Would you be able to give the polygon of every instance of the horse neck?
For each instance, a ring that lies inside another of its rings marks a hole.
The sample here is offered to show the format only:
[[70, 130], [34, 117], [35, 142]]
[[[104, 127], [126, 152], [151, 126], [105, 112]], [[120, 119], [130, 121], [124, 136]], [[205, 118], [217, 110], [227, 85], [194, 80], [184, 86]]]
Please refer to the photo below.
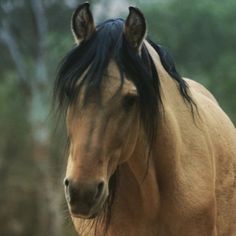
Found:
[[168, 194], [168, 191], [173, 190], [177, 181], [179, 181], [181, 174], [181, 154], [183, 146], [182, 145], [183, 139], [189, 139], [189, 127], [192, 127], [193, 123], [198, 121], [193, 116], [191, 112], [191, 108], [180, 94], [179, 88], [177, 82], [167, 73], [162, 64], [158, 54], [146, 40], [145, 43], [149, 53], [152, 58], [157, 70], [160, 83], [160, 89], [163, 107], [162, 113], [159, 115], [157, 137], [152, 152], [155, 172], [159, 188], [161, 191], [160, 195]]
[[171, 77], [168, 73], [164, 68], [161, 62], [160, 56], [159, 55], [151, 45], [145, 40], [144, 43], [150, 55], [153, 60], [155, 66], [158, 73], [158, 77], [160, 84], [160, 95], [162, 99], [164, 109], [167, 106], [171, 106], [175, 107], [177, 105], [182, 104], [182, 98], [179, 93], [179, 88], [178, 90], [177, 82], [171, 78]]
[[178, 157], [175, 158], [175, 154], [178, 152], [179, 140], [176, 136], [177, 132], [172, 132], [177, 130], [178, 126], [175, 121], [175, 117], [171, 111], [184, 102], [179, 95], [178, 87], [175, 81], [173, 81], [163, 67], [160, 60], [159, 56], [153, 48], [146, 42], [145, 43], [157, 69], [161, 86], [161, 95], [164, 108], [164, 113], [160, 115], [158, 122], [157, 138], [150, 156], [148, 156], [147, 145], [144, 132], [139, 134], [139, 138], [132, 156], [126, 163], [122, 165], [120, 169], [121, 175], [120, 185], [118, 190], [120, 199], [125, 199], [124, 201], [125, 207], [128, 204], [135, 209], [141, 210], [146, 217], [148, 219], [157, 217], [159, 206], [160, 208], [160, 184], [165, 182], [171, 186], [178, 171]]

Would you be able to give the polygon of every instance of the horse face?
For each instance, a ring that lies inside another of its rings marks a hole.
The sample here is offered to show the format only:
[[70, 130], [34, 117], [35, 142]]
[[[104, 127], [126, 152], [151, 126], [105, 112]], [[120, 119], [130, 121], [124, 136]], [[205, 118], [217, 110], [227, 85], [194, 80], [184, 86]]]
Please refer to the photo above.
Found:
[[107, 73], [104, 76], [101, 88], [101, 98], [99, 104], [96, 100], [96, 96], [90, 98], [88, 103], [84, 106], [84, 97], [82, 92], [76, 103], [70, 106], [67, 113], [67, 127], [70, 144], [68, 162], [65, 183], [66, 196], [72, 216], [77, 217], [90, 218], [96, 216], [102, 208], [109, 194], [108, 186], [110, 178], [120, 164], [128, 160], [136, 143], [139, 126], [138, 111], [137, 112], [138, 95], [135, 87], [129, 80], [125, 79], [122, 88], [119, 71], [115, 63], [111, 62], [108, 67]]
[[[109, 183], [113, 182], [111, 178], [120, 164], [128, 160], [132, 155], [137, 139], [140, 125], [139, 112], [139, 105], [141, 100], [138, 95], [136, 88], [132, 82], [126, 78], [122, 81], [120, 71], [117, 65], [111, 58], [119, 61], [115, 52], [120, 47], [116, 47], [116, 41], [124, 40], [131, 50], [135, 55], [134, 57], [139, 55], [141, 46], [146, 33], [146, 24], [144, 16], [138, 9], [131, 7], [127, 19], [121, 29], [121, 21], [112, 26], [110, 23], [106, 23], [106, 27], [100, 28], [95, 27], [92, 13], [90, 12], [88, 3], [84, 3], [77, 8], [72, 16], [71, 27], [76, 43], [82, 46], [77, 48], [82, 50], [80, 55], [85, 55], [86, 60], [91, 61], [90, 55], [94, 50], [94, 42], [104, 50], [105, 56], [101, 61], [110, 58], [110, 62], [104, 72], [103, 77], [98, 73], [100, 79], [99, 88], [95, 88], [95, 93], [87, 93], [89, 86], [95, 82], [82, 83], [80, 79], [76, 80], [79, 84], [73, 84], [74, 79], [73, 74], [79, 68], [86, 74], [85, 68], [91, 69], [82, 64], [75, 66], [73, 53], [67, 59], [67, 64], [63, 67], [58, 84], [60, 98], [64, 99], [64, 87], [66, 87], [68, 78], [71, 83], [75, 86], [79, 86], [78, 96], [68, 108], [67, 113], [67, 127], [70, 144], [68, 162], [65, 181], [65, 187], [66, 197], [72, 217], [92, 218], [96, 216], [101, 210], [109, 196]], [[107, 49], [112, 47], [114, 51], [112, 57], [104, 47], [104, 40], [109, 38]], [[87, 49], [85, 54], [81, 48], [85, 48], [91, 46], [91, 50]], [[124, 74], [123, 66], [118, 65]], [[68, 67], [72, 67], [72, 71], [68, 72]], [[96, 91], [101, 93], [97, 96]], [[83, 60], [79, 56], [78, 60]]]

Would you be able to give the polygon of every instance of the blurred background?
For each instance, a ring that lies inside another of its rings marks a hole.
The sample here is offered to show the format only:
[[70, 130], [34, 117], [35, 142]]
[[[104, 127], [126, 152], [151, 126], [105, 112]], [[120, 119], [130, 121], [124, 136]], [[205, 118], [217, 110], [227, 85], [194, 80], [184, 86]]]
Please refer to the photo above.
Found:
[[[66, 163], [65, 150], [65, 131], [63, 126], [58, 123], [52, 112], [52, 88], [56, 73], [57, 66], [65, 54], [74, 44], [70, 29], [70, 19], [73, 9], [83, 1], [73, 0], [0, 0], [0, 177], [1, 181], [0, 200], [0, 236], [75, 236], [64, 199], [62, 182]], [[236, 121], [236, 0], [230, 0], [135, 0], [131, 1], [125, 0], [91, 0], [91, 6], [97, 23], [111, 17], [126, 17], [128, 13], [128, 5], [134, 5], [142, 9], [147, 19], [150, 38], [169, 49], [175, 60], [177, 67], [182, 75], [201, 82], [214, 94], [223, 108], [234, 122]]]

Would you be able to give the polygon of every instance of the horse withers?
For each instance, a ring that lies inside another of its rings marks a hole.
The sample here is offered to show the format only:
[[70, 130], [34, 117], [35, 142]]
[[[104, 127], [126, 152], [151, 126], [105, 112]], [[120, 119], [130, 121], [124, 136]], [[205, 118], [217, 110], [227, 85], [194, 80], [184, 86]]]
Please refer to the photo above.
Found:
[[130, 7], [127, 19], [111, 19], [95, 27], [92, 14], [89, 9], [89, 3], [78, 6], [72, 17], [72, 31], [77, 44], [67, 55], [60, 66], [55, 86], [55, 95], [59, 102], [59, 107], [65, 111], [69, 142], [68, 159], [65, 181], [65, 193], [70, 213], [76, 230], [80, 235], [147, 236], [232, 236], [235, 231], [236, 217], [236, 132], [231, 121], [222, 110], [211, 93], [201, 85], [191, 80], [182, 78], [178, 73], [171, 57], [165, 49], [146, 38], [146, 20], [138, 8]]

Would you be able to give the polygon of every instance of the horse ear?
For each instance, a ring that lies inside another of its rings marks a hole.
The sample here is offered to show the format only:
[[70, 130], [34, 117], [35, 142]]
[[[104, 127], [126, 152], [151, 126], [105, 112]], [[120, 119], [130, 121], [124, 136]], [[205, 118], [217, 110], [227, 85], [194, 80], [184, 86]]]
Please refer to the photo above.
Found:
[[144, 38], [145, 38], [146, 34], [146, 21], [144, 16], [141, 11], [137, 8], [133, 7], [129, 7], [129, 14], [126, 20], [125, 25], [125, 31], [124, 33], [127, 40], [131, 45], [133, 47], [137, 50], [139, 50]]
[[74, 12], [72, 16], [71, 23], [72, 32], [74, 36], [76, 42], [79, 43], [83, 41], [88, 40], [95, 31], [95, 27], [93, 17], [91, 12], [89, 8], [89, 3], [87, 2], [78, 6], [78, 7]]

